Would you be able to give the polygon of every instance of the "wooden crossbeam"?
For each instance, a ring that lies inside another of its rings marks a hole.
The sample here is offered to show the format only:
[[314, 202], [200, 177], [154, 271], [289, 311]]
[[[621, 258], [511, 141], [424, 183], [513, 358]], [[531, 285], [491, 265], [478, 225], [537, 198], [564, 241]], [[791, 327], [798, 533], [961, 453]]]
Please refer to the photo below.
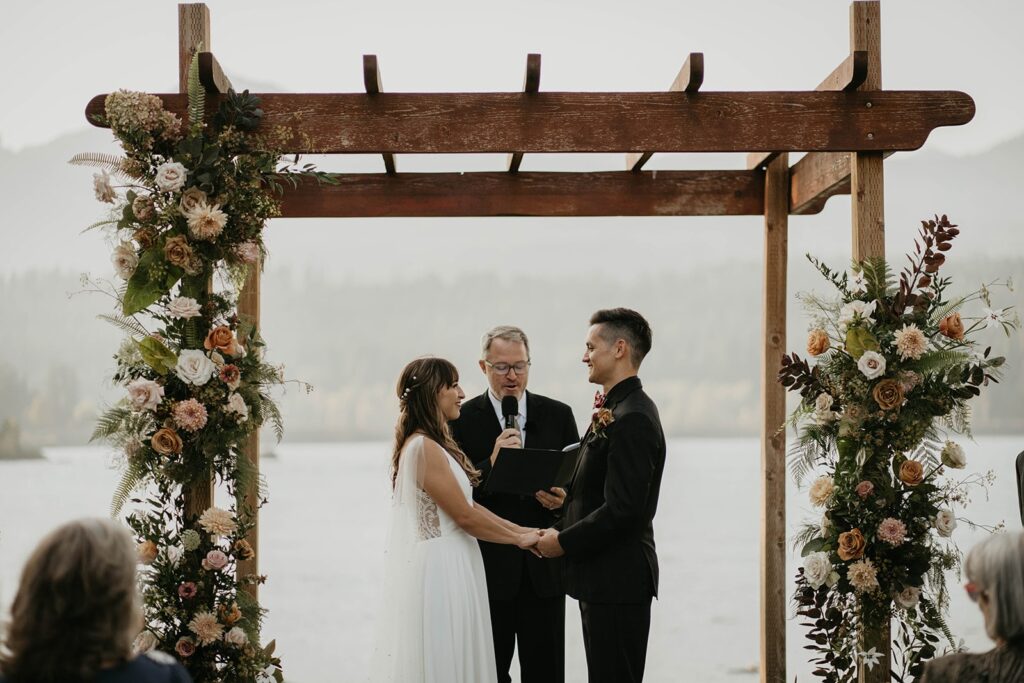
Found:
[[343, 174], [335, 176], [338, 185], [319, 185], [312, 181], [302, 182], [294, 189], [286, 182], [281, 214], [285, 217], [454, 217], [487, 216], [655, 216], [761, 215], [764, 208], [764, 174], [754, 171], [722, 171], [658, 171], [640, 174], [623, 171], [576, 173], [538, 172], [406, 173], [390, 176], [383, 174]]
[[[859, 50], [853, 52], [827, 77], [817, 86], [816, 91], [839, 91], [848, 92], [856, 90], [866, 79], [868, 71], [868, 52]], [[755, 152], [747, 155], [747, 169], [765, 168], [769, 162], [777, 156], [779, 152]]]
[[[604, 152], [886, 151], [918, 149], [935, 127], [966, 124], [975, 114], [974, 101], [965, 93], [949, 91], [852, 92], [581, 93], [470, 93], [448, 94], [260, 94], [266, 127], [284, 126], [293, 132], [285, 153], [500, 153], [511, 149], [526, 153]], [[168, 110], [184, 115], [188, 106], [185, 94], [159, 94]], [[87, 106], [87, 119], [102, 112], [105, 95], [96, 96]]]
[[[704, 58], [703, 53], [696, 52], [689, 54], [669, 89], [670, 92], [676, 92], [697, 93], [702, 84], [704, 77]], [[639, 172], [646, 163], [652, 156], [654, 152], [643, 152], [626, 154], [626, 168], [634, 172]]]
[[790, 213], [805, 215], [820, 213], [829, 197], [850, 193], [850, 153], [818, 153], [806, 155], [793, 166], [790, 173]]
[[216, 93], [225, 93], [232, 89], [232, 85], [216, 58], [211, 52], [200, 52], [198, 56], [199, 60], [199, 76], [200, 82], [207, 92]]
[[[537, 93], [539, 90], [541, 66], [541, 55], [536, 53], [527, 54], [527, 62], [523, 90], [524, 93]], [[523, 152], [514, 152], [509, 154], [507, 164], [507, 171], [511, 173], [515, 173], [519, 170], [523, 156]]]
[[[381, 76], [378, 61], [376, 55], [363, 55], [363, 68], [365, 91], [370, 95], [377, 95], [383, 92]], [[394, 154], [388, 153], [382, 153], [386, 173], [394, 175], [397, 171]]]

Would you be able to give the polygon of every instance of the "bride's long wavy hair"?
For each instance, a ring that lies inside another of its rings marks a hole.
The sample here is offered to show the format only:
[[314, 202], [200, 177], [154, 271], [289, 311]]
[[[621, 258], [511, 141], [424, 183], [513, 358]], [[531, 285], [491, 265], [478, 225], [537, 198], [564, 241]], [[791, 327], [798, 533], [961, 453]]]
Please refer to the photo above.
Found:
[[459, 381], [458, 372], [454, 365], [445, 359], [433, 357], [425, 357], [410, 362], [403, 370], [399, 378], [396, 389], [400, 404], [400, 411], [395, 430], [395, 442], [392, 460], [392, 486], [395, 487], [402, 448], [412, 433], [421, 432], [438, 443], [461, 465], [474, 487], [479, 483], [481, 475], [453, 438], [448, 422], [439, 405], [438, 394], [443, 389], [451, 387]]

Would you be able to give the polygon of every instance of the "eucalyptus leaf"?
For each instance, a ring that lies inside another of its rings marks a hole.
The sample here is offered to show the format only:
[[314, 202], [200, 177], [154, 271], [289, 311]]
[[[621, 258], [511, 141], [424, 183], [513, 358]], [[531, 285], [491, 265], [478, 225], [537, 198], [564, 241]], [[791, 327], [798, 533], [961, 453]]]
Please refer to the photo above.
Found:
[[823, 538], [817, 537], [819, 538], [813, 538], [804, 545], [801, 551], [801, 557], [805, 557], [812, 553], [821, 551], [825, 548], [826, 540]]

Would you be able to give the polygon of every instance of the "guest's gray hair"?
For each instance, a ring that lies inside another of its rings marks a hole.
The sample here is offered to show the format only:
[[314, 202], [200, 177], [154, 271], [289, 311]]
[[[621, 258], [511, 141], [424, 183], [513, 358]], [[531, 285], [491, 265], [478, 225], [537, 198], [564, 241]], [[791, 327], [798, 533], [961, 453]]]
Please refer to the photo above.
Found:
[[1001, 639], [1008, 642], [1024, 636], [1024, 532], [1006, 532], [992, 535], [975, 546], [968, 554], [965, 565], [967, 579], [985, 594], [982, 599], [987, 599], [989, 606], [985, 626], [988, 636], [994, 640]]
[[493, 328], [483, 335], [481, 342], [481, 359], [486, 359], [487, 355], [492, 343], [496, 339], [501, 339], [508, 342], [524, 344], [527, 354], [528, 361], [530, 357], [530, 351], [528, 338], [524, 331], [518, 327], [507, 325], [501, 325]]

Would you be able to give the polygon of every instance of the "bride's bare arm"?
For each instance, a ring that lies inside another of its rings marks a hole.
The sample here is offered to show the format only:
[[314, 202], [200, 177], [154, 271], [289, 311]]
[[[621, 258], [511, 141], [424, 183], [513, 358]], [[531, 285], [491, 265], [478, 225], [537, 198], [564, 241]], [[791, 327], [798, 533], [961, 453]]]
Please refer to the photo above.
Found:
[[526, 533], [519, 533], [505, 524], [499, 522], [497, 517], [488, 511], [470, 504], [459, 485], [448, 463], [449, 456], [432, 440], [424, 438], [423, 449], [423, 488], [431, 497], [461, 528], [471, 535], [481, 540], [504, 544], [514, 544], [524, 548], [534, 545], [539, 537], [536, 532]]
[[513, 532], [518, 534], [529, 533], [533, 529], [526, 528], [505, 519], [497, 515], [479, 503], [474, 501], [473, 506], [487, 517], [496, 523]]

